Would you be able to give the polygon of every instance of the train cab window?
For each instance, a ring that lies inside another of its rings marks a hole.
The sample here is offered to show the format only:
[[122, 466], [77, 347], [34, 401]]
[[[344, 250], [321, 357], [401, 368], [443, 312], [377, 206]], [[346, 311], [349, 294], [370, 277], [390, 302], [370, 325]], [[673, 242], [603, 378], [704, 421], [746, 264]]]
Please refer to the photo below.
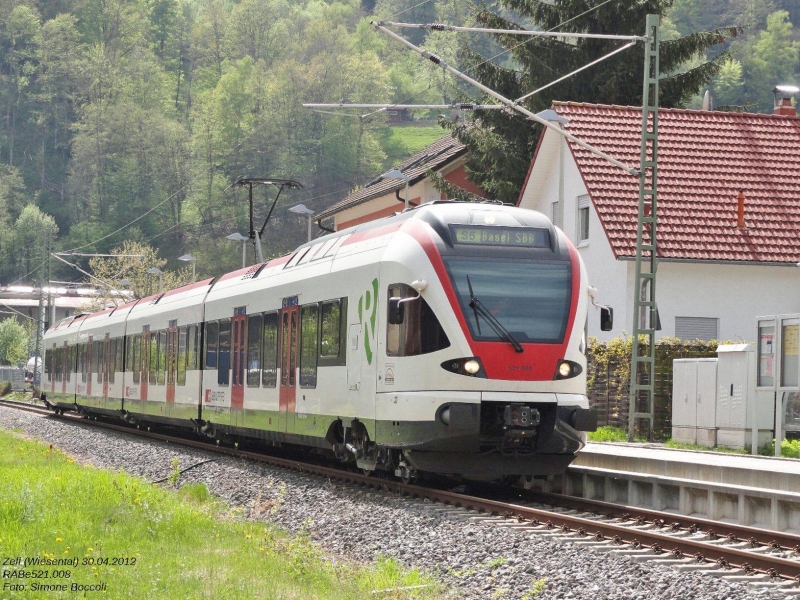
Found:
[[327, 358], [338, 357], [340, 352], [341, 334], [341, 300], [337, 299], [336, 300], [323, 302], [321, 306], [321, 341], [319, 354], [320, 358]]
[[318, 303], [301, 307], [300, 332], [300, 387], [316, 387], [317, 377], [317, 353], [319, 309]]
[[217, 348], [218, 342], [219, 324], [216, 322], [208, 322], [205, 325], [206, 331], [205, 369], [217, 369]]
[[275, 312], [263, 314], [262, 362], [261, 383], [262, 387], [276, 387], [277, 383], [278, 338], [278, 314]]
[[198, 367], [198, 342], [197, 337], [199, 329], [197, 325], [192, 325], [188, 327], [187, 334], [187, 364], [186, 366], [187, 370], [196, 370]]
[[246, 381], [248, 387], [259, 387], [261, 378], [261, 340], [263, 325], [263, 318], [261, 314], [248, 316], [247, 331], [247, 351], [246, 360], [247, 370]]
[[418, 293], [406, 284], [391, 284], [388, 289], [387, 298], [414, 298], [401, 304], [403, 318], [400, 324], [389, 324], [387, 318], [387, 356], [415, 356], [438, 351], [450, 346], [449, 340], [434, 312], [423, 298], [417, 298]]
[[157, 382], [158, 385], [165, 385], [165, 380], [167, 357], [166, 348], [167, 332], [164, 330], [158, 332], [158, 359]]
[[187, 342], [187, 327], [183, 326], [178, 329], [178, 336], [176, 380], [176, 385], [185, 385], [186, 381]]
[[218, 355], [217, 367], [218, 377], [218, 385], [229, 385], [230, 375], [231, 334], [231, 319], [219, 320]]

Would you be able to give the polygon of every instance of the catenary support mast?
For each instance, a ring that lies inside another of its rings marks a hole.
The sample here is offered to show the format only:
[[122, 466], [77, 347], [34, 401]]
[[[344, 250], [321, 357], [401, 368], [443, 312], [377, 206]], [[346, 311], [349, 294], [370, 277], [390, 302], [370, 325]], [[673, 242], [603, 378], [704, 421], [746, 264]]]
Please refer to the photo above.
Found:
[[635, 267], [632, 340], [628, 438], [633, 441], [637, 419], [646, 420], [648, 425], [648, 439], [652, 439], [654, 416], [655, 351], [655, 338], [658, 321], [656, 297], [657, 243], [657, 178], [659, 66], [659, 15], [647, 15], [644, 72], [638, 208]]

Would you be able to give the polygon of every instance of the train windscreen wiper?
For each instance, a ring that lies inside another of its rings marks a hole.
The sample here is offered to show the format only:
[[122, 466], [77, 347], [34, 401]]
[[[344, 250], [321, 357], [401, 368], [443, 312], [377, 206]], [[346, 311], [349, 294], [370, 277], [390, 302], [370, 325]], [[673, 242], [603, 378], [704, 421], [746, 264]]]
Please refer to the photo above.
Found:
[[479, 335], [481, 334], [478, 315], [482, 316], [489, 324], [498, 335], [513, 346], [516, 352], [520, 353], [524, 352], [524, 348], [519, 343], [513, 336], [490, 311], [485, 308], [478, 298], [474, 295], [469, 276], [467, 274], [467, 280], [470, 296], [470, 306], [474, 312]]

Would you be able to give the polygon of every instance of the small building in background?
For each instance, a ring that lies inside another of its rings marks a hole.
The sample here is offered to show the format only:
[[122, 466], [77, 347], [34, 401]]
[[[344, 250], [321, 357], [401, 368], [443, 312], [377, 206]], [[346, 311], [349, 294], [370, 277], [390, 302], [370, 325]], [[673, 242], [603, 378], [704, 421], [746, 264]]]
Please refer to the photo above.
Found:
[[[44, 288], [44, 303], [47, 307], [48, 294], [50, 298], [49, 313], [45, 320], [48, 325], [55, 323], [65, 318], [82, 312], [82, 308], [87, 306], [98, 296], [98, 291], [94, 288], [71, 286], [54, 286]], [[37, 319], [40, 302], [40, 289], [31, 286], [15, 285], [0, 288], [0, 321], [9, 318], [16, 318], [22, 325], [27, 321]]]
[[[783, 102], [779, 114], [769, 115], [695, 110], [660, 109], [658, 132], [658, 261], [656, 299], [662, 328], [658, 337], [676, 336], [682, 339], [754, 340], [757, 315], [800, 312], [800, 118]], [[638, 178], [547, 129], [540, 139], [517, 205], [545, 213], [574, 242], [588, 269], [590, 282], [599, 289], [598, 301], [615, 308], [613, 331], [600, 332], [598, 318], [588, 318], [588, 334], [606, 340], [632, 331], [638, 196]], [[642, 108], [556, 102], [552, 106], [564, 130], [631, 166], [639, 167]], [[739, 217], [740, 196], [744, 215]]]
[[407, 192], [409, 207], [447, 198], [437, 190], [428, 176], [429, 172], [436, 173], [449, 182], [473, 194], [482, 195], [481, 190], [474, 184], [468, 181], [464, 167], [467, 151], [465, 146], [450, 134], [448, 134], [412, 156], [390, 172], [376, 178], [364, 186], [352, 192], [345, 198], [315, 216], [315, 220], [334, 219], [334, 229], [338, 231], [363, 223], [391, 215], [404, 209]]

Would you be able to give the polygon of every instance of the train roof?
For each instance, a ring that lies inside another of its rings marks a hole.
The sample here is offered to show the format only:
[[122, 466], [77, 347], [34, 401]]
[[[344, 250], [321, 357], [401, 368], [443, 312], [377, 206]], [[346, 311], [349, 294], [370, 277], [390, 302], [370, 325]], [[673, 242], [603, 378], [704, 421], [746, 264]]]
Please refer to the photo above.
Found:
[[299, 246], [290, 253], [213, 278], [209, 278], [88, 315], [65, 319], [48, 330], [53, 331], [64, 326], [71, 327], [76, 321], [85, 320], [91, 322], [106, 315], [120, 317], [124, 320], [144, 318], [181, 307], [202, 304], [206, 298], [220, 294], [224, 295], [226, 290], [256, 279], [265, 279], [278, 274], [297, 263], [330, 262], [338, 255], [347, 252], [348, 246], [367, 238], [392, 234], [401, 229], [403, 223], [411, 219], [419, 219], [427, 223], [447, 243], [450, 239], [448, 224], [489, 224], [522, 227], [537, 227], [551, 230], [551, 239], [556, 239], [553, 225], [546, 216], [538, 212], [494, 202], [435, 201], [398, 212], [391, 216], [357, 225], [353, 227], [316, 238]]

